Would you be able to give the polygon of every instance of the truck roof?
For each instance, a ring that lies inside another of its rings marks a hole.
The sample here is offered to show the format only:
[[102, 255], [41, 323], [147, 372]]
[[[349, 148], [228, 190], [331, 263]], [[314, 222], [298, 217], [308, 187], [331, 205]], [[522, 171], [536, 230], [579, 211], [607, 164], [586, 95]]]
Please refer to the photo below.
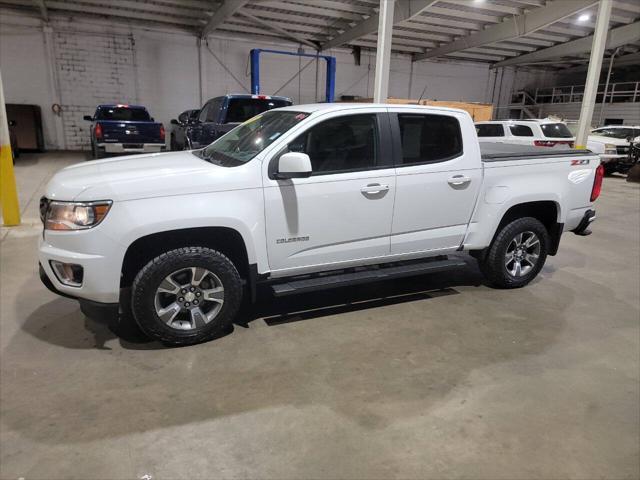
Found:
[[311, 113], [322, 111], [328, 112], [333, 111], [374, 108], [397, 108], [419, 110], [451, 112], [465, 112], [464, 110], [446, 107], [442, 107], [418, 105], [390, 104], [378, 103], [317, 103], [315, 104], [295, 105], [284, 107], [280, 107], [278, 111], [293, 111]]
[[141, 105], [123, 104], [100, 104], [96, 107], [99, 108], [123, 108], [142, 109], [146, 109], [146, 107]]
[[228, 94], [212, 98], [252, 98], [261, 99], [259, 98], [269, 99], [284, 100], [291, 101], [290, 97], [271, 95], [255, 94], [234, 93]]

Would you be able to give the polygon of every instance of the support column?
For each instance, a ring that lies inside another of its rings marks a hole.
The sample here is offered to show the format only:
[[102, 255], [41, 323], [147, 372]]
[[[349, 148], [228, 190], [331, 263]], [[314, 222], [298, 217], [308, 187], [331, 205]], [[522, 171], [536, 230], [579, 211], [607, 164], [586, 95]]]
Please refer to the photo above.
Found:
[[198, 59], [198, 70], [199, 76], [198, 80], [199, 92], [199, 96], [200, 106], [203, 106], [206, 99], [205, 99], [207, 76], [207, 59], [204, 53], [204, 49], [207, 46], [202, 43], [207, 41], [199, 38], [197, 39]]
[[19, 225], [21, 221], [16, 184], [13, 166], [13, 160], [8, 127], [8, 122], [2, 85], [2, 79], [0, 73], [0, 208], [4, 225], [9, 226]]
[[374, 89], [374, 103], [386, 103], [388, 96], [388, 91], [390, 67], [390, 59], [392, 39], [393, 24], [395, 0], [380, 0], [379, 22], [377, 43], [376, 62]]
[[599, 80], [604, 52], [607, 40], [608, 27], [612, 8], [612, 0], [600, 0], [588, 69], [580, 116], [576, 138], [576, 148], [581, 149], [585, 149], [593, 115], [597, 94]]
[[[42, 30], [44, 41], [47, 66], [47, 77], [52, 104], [62, 105], [58, 77], [57, 72], [55, 47], [53, 35], [53, 29], [48, 25], [44, 25]], [[66, 150], [66, 140], [64, 134], [64, 126], [61, 113], [54, 113], [53, 121], [54, 137], [51, 142], [55, 142], [55, 148], [62, 150]]]

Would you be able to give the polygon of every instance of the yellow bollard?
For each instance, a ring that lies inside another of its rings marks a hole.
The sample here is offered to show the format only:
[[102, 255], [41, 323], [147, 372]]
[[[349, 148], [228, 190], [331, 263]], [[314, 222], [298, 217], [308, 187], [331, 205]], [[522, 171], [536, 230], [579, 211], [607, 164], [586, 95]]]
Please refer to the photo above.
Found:
[[11, 149], [7, 118], [2, 84], [1, 73], [0, 76], [0, 208], [2, 215], [4, 225], [9, 226], [19, 225], [21, 223], [20, 214], [15, 177], [13, 166], [13, 158]]

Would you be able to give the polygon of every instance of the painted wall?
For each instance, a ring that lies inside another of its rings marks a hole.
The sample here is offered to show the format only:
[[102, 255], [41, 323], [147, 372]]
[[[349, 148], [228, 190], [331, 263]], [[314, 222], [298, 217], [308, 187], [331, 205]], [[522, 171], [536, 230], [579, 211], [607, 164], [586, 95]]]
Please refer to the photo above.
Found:
[[[248, 92], [250, 84], [248, 54], [253, 47], [296, 50], [297, 46], [290, 43], [233, 37], [220, 32], [199, 49], [197, 40], [191, 33], [169, 28], [134, 26], [99, 19], [52, 17], [48, 35], [37, 15], [0, 8], [0, 63], [7, 102], [37, 104], [42, 108], [46, 147], [52, 149], [86, 149], [89, 145], [89, 124], [81, 119], [83, 115], [92, 114], [96, 104], [109, 102], [140, 103], [148, 107], [153, 117], [166, 125], [183, 110], [201, 106], [201, 101], [223, 94]], [[391, 64], [389, 96], [401, 98], [422, 98], [484, 102], [508, 102], [513, 88], [525, 81], [538, 81], [537, 77], [527, 77], [506, 68], [494, 87], [495, 71], [490, 71], [487, 64], [456, 62], [420, 62], [412, 64], [409, 56], [393, 55]], [[285, 56], [263, 55], [261, 66], [262, 93], [288, 96], [297, 104], [324, 100], [325, 64], [308, 59]], [[336, 99], [343, 95], [372, 97], [375, 71], [375, 55], [363, 51], [360, 65], [356, 65], [350, 50], [337, 49], [326, 52], [337, 57]], [[62, 115], [56, 116], [50, 109], [55, 102], [62, 106]], [[295, 76], [299, 69], [304, 67], [302, 74]]]

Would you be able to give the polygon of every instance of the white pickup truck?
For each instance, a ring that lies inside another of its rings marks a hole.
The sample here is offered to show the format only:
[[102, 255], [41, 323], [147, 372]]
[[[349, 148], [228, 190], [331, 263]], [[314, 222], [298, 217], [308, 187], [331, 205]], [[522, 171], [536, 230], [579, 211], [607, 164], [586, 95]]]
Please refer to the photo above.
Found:
[[40, 203], [44, 230], [39, 246], [41, 279], [53, 292], [79, 299], [85, 313], [98, 307], [115, 308], [129, 299], [135, 320], [148, 336], [172, 344], [190, 344], [208, 340], [231, 328], [244, 295], [254, 299], [257, 284], [269, 284], [277, 296], [461, 267], [465, 262], [446, 255], [464, 252], [474, 255], [489, 283], [500, 288], [523, 287], [539, 273], [548, 255], [556, 254], [562, 232], [586, 235], [594, 216], [593, 203], [599, 195], [603, 173], [598, 156], [586, 151], [567, 151], [496, 145], [493, 152], [482, 154], [472, 119], [465, 111], [435, 107], [358, 104], [297, 105], [269, 111], [245, 122], [204, 149], [96, 161], [66, 167], [52, 178]]

